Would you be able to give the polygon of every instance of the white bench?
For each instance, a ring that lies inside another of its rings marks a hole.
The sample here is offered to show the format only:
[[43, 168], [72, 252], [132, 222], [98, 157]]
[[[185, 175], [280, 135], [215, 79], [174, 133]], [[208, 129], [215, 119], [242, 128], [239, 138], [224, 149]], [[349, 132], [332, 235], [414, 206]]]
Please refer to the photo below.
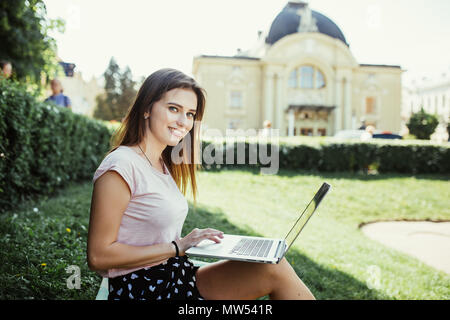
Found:
[[[107, 300], [108, 298], [109, 291], [108, 286], [108, 278], [103, 278], [99, 289], [96, 298], [96, 300]], [[209, 263], [201, 261], [191, 259], [195, 266], [201, 266], [208, 265]]]

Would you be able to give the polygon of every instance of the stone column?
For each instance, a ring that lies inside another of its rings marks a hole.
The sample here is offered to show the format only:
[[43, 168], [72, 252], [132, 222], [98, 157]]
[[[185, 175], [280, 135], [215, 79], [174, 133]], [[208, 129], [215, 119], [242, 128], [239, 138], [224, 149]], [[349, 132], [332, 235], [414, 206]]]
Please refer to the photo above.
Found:
[[326, 134], [327, 136], [331, 136], [333, 135], [332, 132], [333, 126], [331, 122], [331, 110], [329, 113], [328, 111], [327, 118]]
[[275, 128], [282, 130], [283, 113], [283, 109], [282, 100], [283, 102], [282, 95], [282, 83], [283, 79], [281, 75], [279, 74], [278, 73], [276, 80], [276, 121]]
[[342, 108], [341, 104], [342, 100], [342, 87], [341, 80], [337, 78], [335, 81], [335, 104], [336, 108], [334, 110], [335, 114], [335, 118], [334, 133], [338, 132], [341, 128], [342, 124]]
[[295, 119], [294, 110], [292, 109], [290, 109], [288, 115], [288, 136], [292, 136], [294, 135], [294, 131]]
[[351, 129], [352, 127], [351, 111], [352, 107], [352, 100], [351, 91], [352, 85], [351, 87], [351, 82], [348, 78], [345, 82], [344, 93], [344, 104], [345, 102], [344, 109], [344, 129]]
[[319, 135], [318, 134], [318, 130], [319, 122], [317, 112], [315, 112], [313, 124], [313, 131], [312, 135], [315, 136]]
[[265, 77], [265, 84], [264, 88], [265, 92], [265, 107], [264, 120], [269, 120], [272, 124], [273, 122], [273, 73], [270, 72], [266, 72]]

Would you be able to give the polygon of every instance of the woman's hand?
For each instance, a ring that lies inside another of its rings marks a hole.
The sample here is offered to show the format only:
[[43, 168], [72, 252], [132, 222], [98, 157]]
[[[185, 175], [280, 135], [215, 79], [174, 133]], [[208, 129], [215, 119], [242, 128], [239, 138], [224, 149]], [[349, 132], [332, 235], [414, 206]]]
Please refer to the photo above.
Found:
[[206, 239], [212, 240], [217, 243], [220, 243], [220, 238], [224, 239], [223, 232], [212, 228], [202, 229], [196, 228], [183, 238], [177, 240], [178, 248], [179, 246], [180, 255], [184, 255], [185, 251], [201, 242]]

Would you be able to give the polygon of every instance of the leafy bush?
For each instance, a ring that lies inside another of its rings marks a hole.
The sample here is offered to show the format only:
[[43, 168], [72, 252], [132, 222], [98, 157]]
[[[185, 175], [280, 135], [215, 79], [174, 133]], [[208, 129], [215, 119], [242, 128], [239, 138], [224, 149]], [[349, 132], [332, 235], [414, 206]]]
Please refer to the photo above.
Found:
[[69, 109], [61, 108], [51, 103], [39, 102], [35, 94], [26, 91], [25, 86], [15, 82], [1, 79], [0, 84], [0, 206], [4, 209], [10, 208], [16, 203], [30, 197], [34, 194], [50, 194], [70, 181], [91, 178], [93, 173], [108, 149], [111, 131], [100, 122], [71, 112]]
[[417, 137], [417, 139], [430, 139], [431, 134], [432, 135], [439, 123], [438, 119], [435, 115], [431, 114], [425, 112], [423, 108], [418, 112], [412, 114], [407, 125], [409, 132]]
[[448, 141], [450, 141], [450, 119], [449, 122], [447, 124], [447, 129], [448, 137]]

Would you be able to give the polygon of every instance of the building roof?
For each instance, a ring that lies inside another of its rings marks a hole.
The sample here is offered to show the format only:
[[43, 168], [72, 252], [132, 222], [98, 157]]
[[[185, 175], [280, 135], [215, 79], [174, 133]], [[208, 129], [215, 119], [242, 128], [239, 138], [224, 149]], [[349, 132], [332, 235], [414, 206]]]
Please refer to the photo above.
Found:
[[302, 1], [289, 1], [282, 11], [277, 15], [272, 24], [265, 42], [271, 45], [287, 35], [299, 32], [318, 32], [337, 39], [341, 40], [344, 44], [348, 46], [344, 35], [337, 25], [330, 19], [324, 15], [316, 11], [309, 9], [308, 4]]
[[256, 57], [245, 56], [243, 55], [228, 56], [212, 55], [208, 55], [203, 54], [196, 56], [199, 58], [210, 58], [229, 59], [235, 59], [254, 60], [260, 60], [260, 58]]
[[395, 68], [399, 68], [400, 70], [401, 66], [397, 65], [393, 65], [377, 64], [360, 64], [361, 67], [380, 67]]

